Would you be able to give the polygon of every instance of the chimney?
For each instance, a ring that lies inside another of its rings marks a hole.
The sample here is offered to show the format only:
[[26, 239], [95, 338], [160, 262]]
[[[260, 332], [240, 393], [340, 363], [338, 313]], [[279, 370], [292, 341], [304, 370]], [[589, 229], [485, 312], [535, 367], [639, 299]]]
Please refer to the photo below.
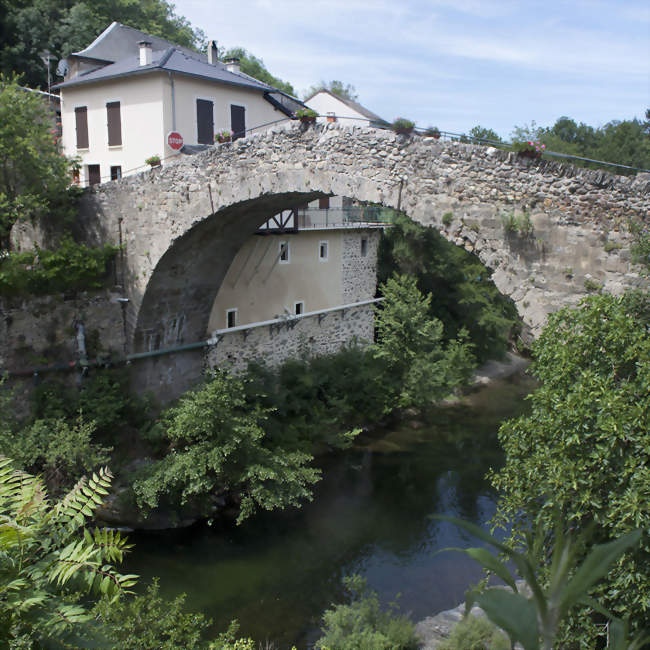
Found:
[[208, 63], [214, 65], [218, 64], [218, 52], [217, 43], [215, 40], [211, 40], [208, 45], [207, 51]]
[[240, 59], [236, 57], [232, 57], [225, 60], [226, 68], [229, 72], [240, 73]]
[[140, 59], [139, 62], [140, 66], [148, 65], [152, 63], [152, 46], [151, 42], [146, 41], [142, 41], [138, 43], [140, 49], [139, 54]]

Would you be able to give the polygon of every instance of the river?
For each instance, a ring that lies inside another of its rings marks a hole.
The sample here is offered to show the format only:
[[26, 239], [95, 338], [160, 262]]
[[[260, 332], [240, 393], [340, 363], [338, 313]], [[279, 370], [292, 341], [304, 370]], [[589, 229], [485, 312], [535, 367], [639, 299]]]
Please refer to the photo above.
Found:
[[363, 574], [384, 603], [392, 602], [399, 592], [398, 607], [415, 621], [462, 602], [467, 585], [481, 577], [480, 567], [460, 553], [434, 554], [443, 547], [479, 545], [451, 524], [430, 519], [432, 513], [443, 513], [483, 524], [494, 514], [496, 496], [485, 479], [485, 473], [503, 462], [496, 434], [500, 422], [525, 410], [524, 396], [534, 387], [533, 380], [521, 373], [506, 379], [498, 380], [466, 396], [460, 404], [438, 408], [426, 425], [405, 424], [395, 429], [362, 437], [352, 449], [321, 461], [324, 478], [315, 488], [314, 500], [300, 509], [260, 514], [240, 526], [214, 527], [203, 525], [172, 533], [132, 534], [135, 547], [123, 569], [142, 575], [141, 584], [159, 575], [162, 593], [170, 598], [186, 592], [188, 609], [201, 611], [214, 620], [214, 632], [224, 630], [232, 618], [240, 619], [241, 635], [250, 635], [258, 641], [272, 640], [284, 649], [294, 643], [300, 648], [309, 647], [318, 636], [320, 617], [329, 604], [344, 600], [341, 577], [354, 573]]

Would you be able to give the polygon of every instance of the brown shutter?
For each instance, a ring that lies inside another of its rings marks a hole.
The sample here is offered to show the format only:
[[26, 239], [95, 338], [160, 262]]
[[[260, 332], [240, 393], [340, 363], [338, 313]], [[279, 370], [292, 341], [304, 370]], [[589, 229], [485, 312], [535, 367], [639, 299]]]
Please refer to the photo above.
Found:
[[329, 197], [322, 197], [324, 198], [319, 198], [319, 209], [329, 209]]
[[197, 126], [198, 144], [214, 144], [214, 130], [213, 107], [213, 102], [208, 100], [197, 99], [196, 103], [197, 107]]
[[87, 107], [75, 107], [76, 129], [76, 135], [77, 141], [76, 143], [77, 149], [85, 149], [89, 148], [88, 128], [87, 111]]
[[120, 110], [120, 101], [112, 102], [106, 104], [107, 113], [108, 135], [108, 146], [118, 146], [122, 145], [121, 121]]
[[231, 130], [233, 133], [233, 140], [244, 137], [246, 135], [245, 114], [245, 107], [235, 105], [231, 105]]

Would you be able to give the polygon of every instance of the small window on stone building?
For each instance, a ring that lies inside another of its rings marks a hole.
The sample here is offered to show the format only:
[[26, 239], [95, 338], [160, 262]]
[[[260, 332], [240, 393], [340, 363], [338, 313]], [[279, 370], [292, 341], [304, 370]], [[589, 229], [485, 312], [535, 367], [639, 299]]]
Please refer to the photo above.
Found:
[[301, 301], [300, 302], [296, 302], [294, 306], [294, 311], [295, 315], [299, 315], [304, 313], [304, 303], [305, 302]]
[[363, 257], [367, 256], [368, 250], [368, 239], [364, 237], [365, 238], [361, 238], [360, 253], [362, 257]]
[[281, 241], [279, 244], [279, 263], [286, 264], [290, 263], [290, 258], [289, 241]]
[[237, 324], [237, 309], [236, 308], [232, 309], [228, 309], [226, 312], [226, 327], [229, 328], [235, 327]]
[[327, 261], [328, 259], [328, 242], [326, 241], [322, 241], [320, 242], [319, 243], [319, 261]]
[[110, 169], [111, 180], [117, 180], [121, 179], [122, 175], [122, 173], [121, 166], [111, 166]]

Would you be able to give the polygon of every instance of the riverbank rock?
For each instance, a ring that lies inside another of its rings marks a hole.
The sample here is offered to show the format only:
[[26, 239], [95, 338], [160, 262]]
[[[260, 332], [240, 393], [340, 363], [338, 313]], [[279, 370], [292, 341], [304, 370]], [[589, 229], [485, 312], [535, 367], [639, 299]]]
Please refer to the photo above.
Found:
[[530, 364], [530, 360], [511, 352], [507, 352], [504, 360], [490, 360], [477, 369], [471, 380], [471, 384], [475, 386], [488, 384], [492, 380], [505, 378], [523, 370]]
[[[451, 634], [454, 627], [463, 619], [465, 611], [465, 603], [461, 603], [456, 607], [452, 609], [443, 611], [433, 616], [428, 617], [416, 623], [415, 630], [416, 634], [421, 640], [420, 650], [435, 650], [444, 640], [448, 639]], [[517, 588], [519, 592], [525, 595], [530, 595], [530, 591], [524, 581], [517, 581]], [[485, 613], [479, 606], [475, 605], [470, 612], [470, 616], [481, 617], [486, 617]], [[520, 645], [516, 643], [515, 648], [520, 649]], [[504, 586], [503, 589], [509, 589]]]

